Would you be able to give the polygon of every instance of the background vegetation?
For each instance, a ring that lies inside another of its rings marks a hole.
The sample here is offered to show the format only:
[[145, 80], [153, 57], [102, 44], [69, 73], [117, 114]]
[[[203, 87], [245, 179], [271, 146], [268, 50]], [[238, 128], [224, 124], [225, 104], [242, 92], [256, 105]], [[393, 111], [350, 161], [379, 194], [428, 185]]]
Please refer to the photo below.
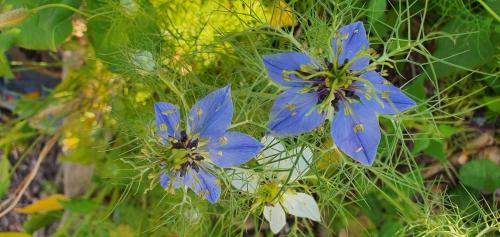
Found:
[[[31, 9], [31, 14], [19, 14], [10, 19], [23, 21], [0, 29], [0, 72], [6, 84], [21, 72], [47, 70], [59, 73], [61, 79], [57, 87], [45, 91], [39, 96], [17, 95], [14, 100], [0, 97], [0, 224], [1, 236], [21, 231], [24, 235], [49, 236], [272, 236], [260, 211], [252, 208], [253, 196], [232, 189], [228, 177], [223, 178], [221, 199], [213, 206], [189, 192], [168, 193], [158, 185], [159, 166], [152, 163], [160, 151], [151, 145], [155, 135], [153, 102], [165, 101], [180, 105], [183, 99], [190, 105], [210, 91], [231, 83], [235, 112], [232, 130], [245, 132], [258, 138], [265, 134], [270, 107], [281, 89], [269, 79], [261, 61], [262, 54], [300, 50], [316, 52], [327, 49], [330, 37], [340, 26], [362, 20], [369, 35], [370, 44], [386, 62], [387, 79], [402, 89], [418, 102], [418, 107], [397, 116], [380, 117], [382, 138], [374, 166], [365, 167], [344, 156], [331, 143], [328, 130], [320, 129], [285, 141], [290, 148], [306, 145], [314, 150], [314, 166], [297, 188], [314, 194], [322, 213], [322, 223], [289, 216], [288, 225], [279, 235], [286, 236], [495, 236], [499, 235], [500, 156], [498, 130], [498, 117], [500, 110], [499, 52], [500, 32], [500, 1], [494, 0], [224, 0], [211, 1], [193, 0], [0, 0], [0, 12], [21, 8]], [[19, 60], [12, 56], [12, 50], [18, 49], [49, 55], [50, 60], [31, 58]], [[259, 165], [252, 160], [244, 167], [254, 168]], [[4, 14], [0, 19], [0, 26], [9, 20]]]

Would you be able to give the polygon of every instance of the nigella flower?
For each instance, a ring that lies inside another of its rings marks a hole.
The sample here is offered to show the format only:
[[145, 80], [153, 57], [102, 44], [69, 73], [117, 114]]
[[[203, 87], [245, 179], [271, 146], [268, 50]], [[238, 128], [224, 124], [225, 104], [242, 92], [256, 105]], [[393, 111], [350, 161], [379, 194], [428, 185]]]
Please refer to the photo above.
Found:
[[215, 166], [223, 168], [236, 166], [246, 162], [259, 153], [263, 145], [250, 136], [242, 133], [226, 131], [230, 125], [233, 113], [233, 107], [230, 95], [230, 87], [226, 86], [213, 92], [195, 103], [189, 112], [186, 129], [181, 127], [179, 110], [175, 105], [164, 102], [155, 103], [156, 123], [162, 142], [170, 148], [170, 156], [165, 158], [165, 173], [160, 176], [160, 183], [166, 189], [171, 189], [186, 185], [199, 195], [214, 204], [220, 195], [220, 185], [215, 175]]
[[366, 165], [372, 165], [380, 139], [380, 130], [376, 114], [394, 114], [415, 106], [415, 102], [375, 71], [374, 65], [369, 65], [370, 55], [366, 33], [362, 23], [356, 22], [340, 28], [331, 43], [332, 49], [330, 55], [322, 59], [314, 58], [305, 53], [299, 52], [288, 52], [263, 56], [263, 62], [270, 76], [276, 83], [289, 88], [278, 97], [272, 107], [268, 126], [273, 135], [288, 136], [297, 135], [311, 130], [323, 124], [327, 114], [335, 114], [327, 119], [331, 120], [330, 129], [331, 135], [336, 145], [346, 154], [356, 160]]
[[[307, 147], [298, 147], [292, 150], [286, 150], [283, 144], [276, 139], [269, 137], [264, 137], [262, 140], [266, 147], [261, 154], [264, 156], [256, 161], [263, 166], [263, 172], [259, 173], [261, 176], [248, 170], [239, 169], [230, 174], [232, 186], [241, 191], [253, 194], [256, 198], [253, 208], [261, 208], [263, 216], [269, 223], [272, 232], [276, 234], [280, 232], [286, 224], [286, 213], [293, 215], [297, 217], [307, 218], [314, 221], [320, 222], [321, 218], [319, 208], [313, 196], [306, 193], [298, 192], [292, 187], [298, 180], [302, 179], [304, 174], [308, 172], [310, 163], [312, 162], [312, 151]], [[288, 181], [288, 185], [283, 188], [285, 181]]]

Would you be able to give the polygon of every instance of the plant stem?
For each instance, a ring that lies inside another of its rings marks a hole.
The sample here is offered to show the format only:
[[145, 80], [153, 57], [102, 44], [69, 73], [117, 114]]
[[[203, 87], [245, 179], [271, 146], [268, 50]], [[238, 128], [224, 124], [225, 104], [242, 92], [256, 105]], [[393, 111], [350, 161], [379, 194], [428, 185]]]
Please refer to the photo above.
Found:
[[61, 4], [56, 3], [52, 4], [48, 4], [37, 7], [31, 10], [35, 12], [36, 12], [44, 9], [57, 7], [62, 8], [64, 8], [70, 10], [79, 14], [86, 17], [90, 17], [91, 15], [80, 10], [71, 6], [65, 4]]

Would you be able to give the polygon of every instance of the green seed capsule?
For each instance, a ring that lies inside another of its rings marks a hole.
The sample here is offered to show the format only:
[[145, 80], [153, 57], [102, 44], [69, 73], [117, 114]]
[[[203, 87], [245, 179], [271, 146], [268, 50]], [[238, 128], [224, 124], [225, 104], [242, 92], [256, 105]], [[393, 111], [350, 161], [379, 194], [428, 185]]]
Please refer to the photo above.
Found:
[[0, 14], [0, 29], [11, 27], [15, 26], [22, 22], [27, 18], [29, 17], [30, 13], [30, 11], [24, 8], [18, 8]]

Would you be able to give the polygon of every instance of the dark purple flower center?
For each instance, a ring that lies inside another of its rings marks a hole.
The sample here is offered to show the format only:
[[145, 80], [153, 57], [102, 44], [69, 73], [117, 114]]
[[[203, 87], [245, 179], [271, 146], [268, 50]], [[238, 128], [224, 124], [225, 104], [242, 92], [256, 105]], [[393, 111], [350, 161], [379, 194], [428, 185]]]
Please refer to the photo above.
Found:
[[199, 143], [199, 139], [197, 138], [192, 139], [188, 137], [186, 131], [180, 131], [180, 139], [173, 139], [172, 143], [172, 148], [178, 150], [183, 150], [185, 151], [181, 157], [175, 157], [182, 160], [180, 165], [178, 171], [181, 177], [185, 176], [188, 168], [191, 168], [197, 172], [199, 172], [200, 168], [199, 163], [206, 158], [196, 151], [196, 147], [197, 149]]
[[[324, 104], [328, 98], [328, 101], [337, 111], [339, 102], [348, 98], [353, 98], [359, 100], [358, 96], [354, 93], [356, 89], [352, 84], [351, 71], [344, 66], [349, 64], [347, 59], [342, 65], [335, 68], [333, 63], [326, 58], [325, 58], [321, 68], [304, 67], [307, 70], [301, 69], [295, 71], [299, 78], [308, 78], [304, 80], [310, 81], [310, 88], [317, 93], [319, 99], [317, 104]], [[325, 72], [327, 73], [320, 73]]]

